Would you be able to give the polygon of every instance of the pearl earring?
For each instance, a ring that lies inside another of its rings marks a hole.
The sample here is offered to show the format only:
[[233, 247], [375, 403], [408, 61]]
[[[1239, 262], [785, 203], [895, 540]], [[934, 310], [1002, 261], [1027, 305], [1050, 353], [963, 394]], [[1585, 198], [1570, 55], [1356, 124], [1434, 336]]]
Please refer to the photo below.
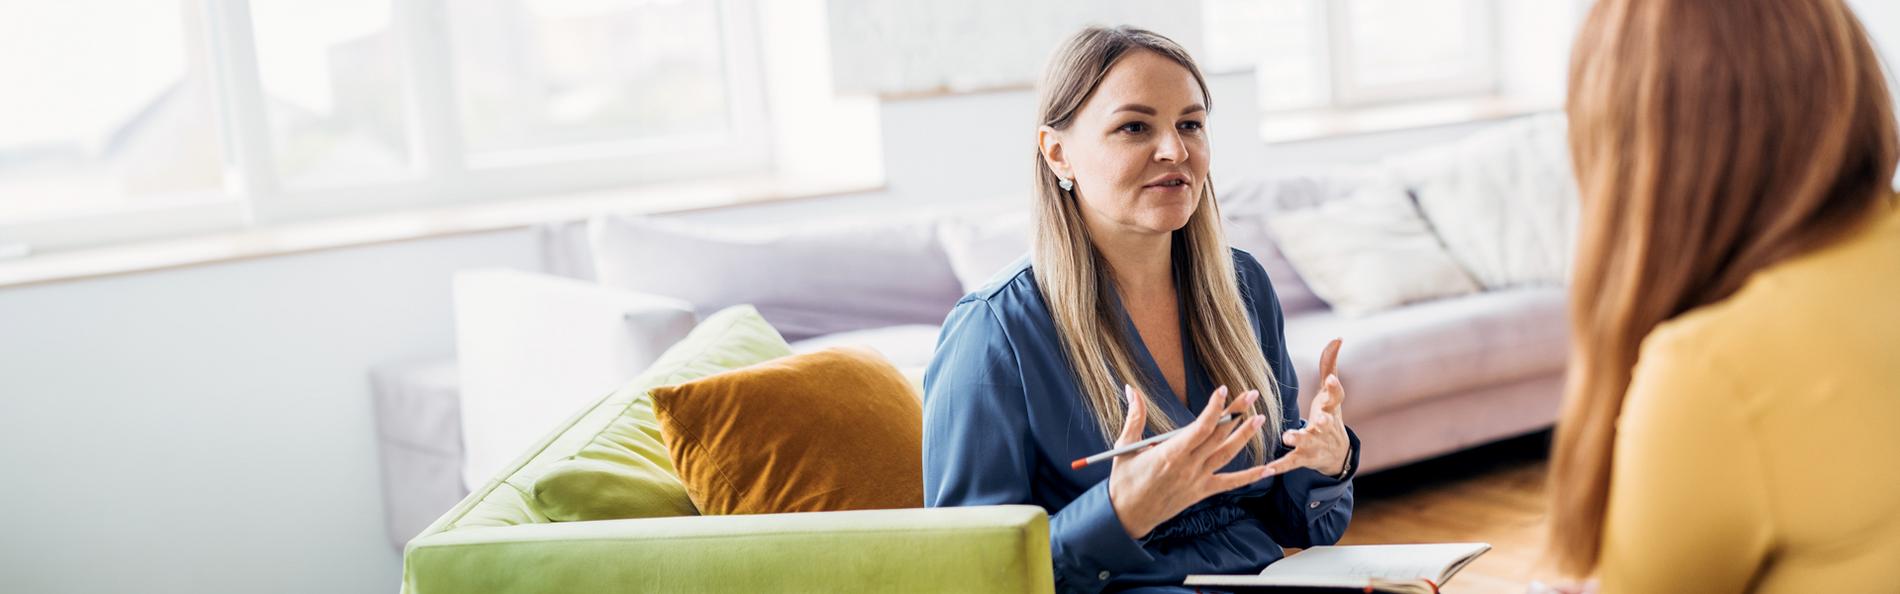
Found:
[[1071, 179], [1063, 178], [1059, 180], [1059, 187], [1065, 191], [1072, 191], [1074, 187], [1074, 183]]

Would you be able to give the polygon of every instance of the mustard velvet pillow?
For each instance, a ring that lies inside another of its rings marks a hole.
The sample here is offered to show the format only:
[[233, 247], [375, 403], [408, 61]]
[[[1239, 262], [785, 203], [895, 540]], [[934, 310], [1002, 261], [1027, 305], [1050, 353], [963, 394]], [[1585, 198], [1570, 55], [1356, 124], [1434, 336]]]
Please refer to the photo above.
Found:
[[703, 514], [751, 514], [921, 507], [921, 401], [905, 377], [877, 352], [863, 347], [841, 347], [778, 359], [670, 387], [656, 388], [651, 394], [668, 453], [694, 505]]
[[727, 308], [703, 320], [690, 334], [665, 352], [645, 371], [606, 399], [587, 415], [612, 418], [583, 423], [600, 429], [574, 454], [551, 463], [532, 485], [531, 499], [535, 509], [553, 521], [579, 521], [693, 515], [697, 513], [668, 457], [649, 392], [655, 387], [696, 379], [793, 354], [787, 342], [749, 304]]

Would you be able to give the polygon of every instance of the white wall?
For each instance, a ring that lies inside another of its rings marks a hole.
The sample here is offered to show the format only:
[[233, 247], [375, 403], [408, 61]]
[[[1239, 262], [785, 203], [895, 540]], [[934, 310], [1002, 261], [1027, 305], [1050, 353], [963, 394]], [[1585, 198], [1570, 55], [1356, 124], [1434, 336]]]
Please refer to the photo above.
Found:
[[1892, 84], [1900, 74], [1900, 2], [1893, 0], [1848, 0], [1849, 5], [1873, 39], [1877, 50], [1881, 53], [1889, 74], [1890, 90], [1894, 93], [1896, 104], [1900, 106], [1900, 87]]
[[0, 592], [211, 592], [396, 592], [401, 562], [385, 536], [366, 369], [373, 364], [443, 354], [452, 348], [449, 277], [457, 269], [480, 266], [533, 266], [533, 241], [525, 231], [373, 246], [0, 291], [0, 505], [9, 515], [0, 533]]
[[[1900, 0], [1849, 0], [1848, 3], [1874, 42], [1876, 51], [1882, 54], [1882, 59], [1888, 75], [1888, 86], [1896, 111], [1900, 113]], [[1900, 191], [1900, 175], [1893, 181], [1895, 190]]]
[[[879, 111], [886, 191], [774, 206], [689, 214], [681, 218], [713, 223], [762, 224], [855, 214], [868, 215], [907, 213], [922, 209], [947, 210], [1027, 203], [1034, 163], [1035, 94], [1027, 89], [883, 101]], [[1251, 73], [1211, 75], [1208, 82], [1216, 104], [1208, 123], [1212, 155], [1211, 174], [1218, 184], [1253, 175], [1290, 174], [1374, 161], [1389, 154], [1451, 140], [1490, 124], [1481, 122], [1340, 137], [1294, 143], [1268, 144], [1258, 138], [1259, 115], [1249, 107], [1257, 104]]]

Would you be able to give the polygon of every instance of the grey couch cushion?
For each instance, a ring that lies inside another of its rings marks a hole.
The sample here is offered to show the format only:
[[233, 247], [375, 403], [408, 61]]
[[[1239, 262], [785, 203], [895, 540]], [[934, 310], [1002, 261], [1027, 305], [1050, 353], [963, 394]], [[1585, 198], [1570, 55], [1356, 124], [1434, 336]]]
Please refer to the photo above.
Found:
[[1318, 355], [1327, 341], [1336, 337], [1344, 339], [1338, 365], [1340, 377], [1347, 387], [1346, 417], [1371, 415], [1403, 404], [1563, 370], [1567, 353], [1566, 296], [1562, 288], [1531, 288], [1481, 293], [1457, 298], [1413, 304], [1357, 318], [1344, 318], [1325, 310], [1288, 317], [1286, 331], [1288, 344], [1301, 384], [1302, 412], [1318, 388]]
[[963, 293], [935, 233], [934, 218], [891, 220], [861, 217], [788, 231], [774, 227], [719, 227], [643, 217], [602, 216], [591, 219], [589, 231], [596, 273], [601, 285], [684, 299], [694, 305], [703, 316], [736, 304], [751, 304], [787, 339], [793, 341], [840, 332], [902, 324], [939, 323]]

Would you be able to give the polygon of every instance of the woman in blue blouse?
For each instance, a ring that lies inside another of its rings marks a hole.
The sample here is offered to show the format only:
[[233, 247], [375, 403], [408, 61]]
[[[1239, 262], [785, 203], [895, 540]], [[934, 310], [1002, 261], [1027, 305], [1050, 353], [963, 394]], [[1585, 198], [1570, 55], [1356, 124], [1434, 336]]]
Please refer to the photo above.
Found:
[[[1084, 29], [1054, 56], [1041, 86], [1035, 235], [1031, 255], [958, 302], [946, 321], [925, 380], [924, 483], [926, 506], [1034, 504], [1049, 510], [1055, 582], [1061, 592], [1177, 587], [1188, 574], [1256, 572], [1283, 556], [1283, 548], [1333, 544], [1350, 520], [1358, 443], [1341, 418], [1342, 386], [1329, 373], [1308, 419], [1301, 420], [1277, 297], [1260, 264], [1250, 254], [1227, 247], [1208, 177], [1209, 146], [1203, 124], [1211, 100], [1200, 71], [1181, 47], [1155, 33], [1125, 27]], [[1168, 442], [1103, 463], [1071, 470], [1070, 461], [1180, 426], [1188, 430]], [[1228, 412], [1240, 413], [1238, 422], [1218, 422]]]

